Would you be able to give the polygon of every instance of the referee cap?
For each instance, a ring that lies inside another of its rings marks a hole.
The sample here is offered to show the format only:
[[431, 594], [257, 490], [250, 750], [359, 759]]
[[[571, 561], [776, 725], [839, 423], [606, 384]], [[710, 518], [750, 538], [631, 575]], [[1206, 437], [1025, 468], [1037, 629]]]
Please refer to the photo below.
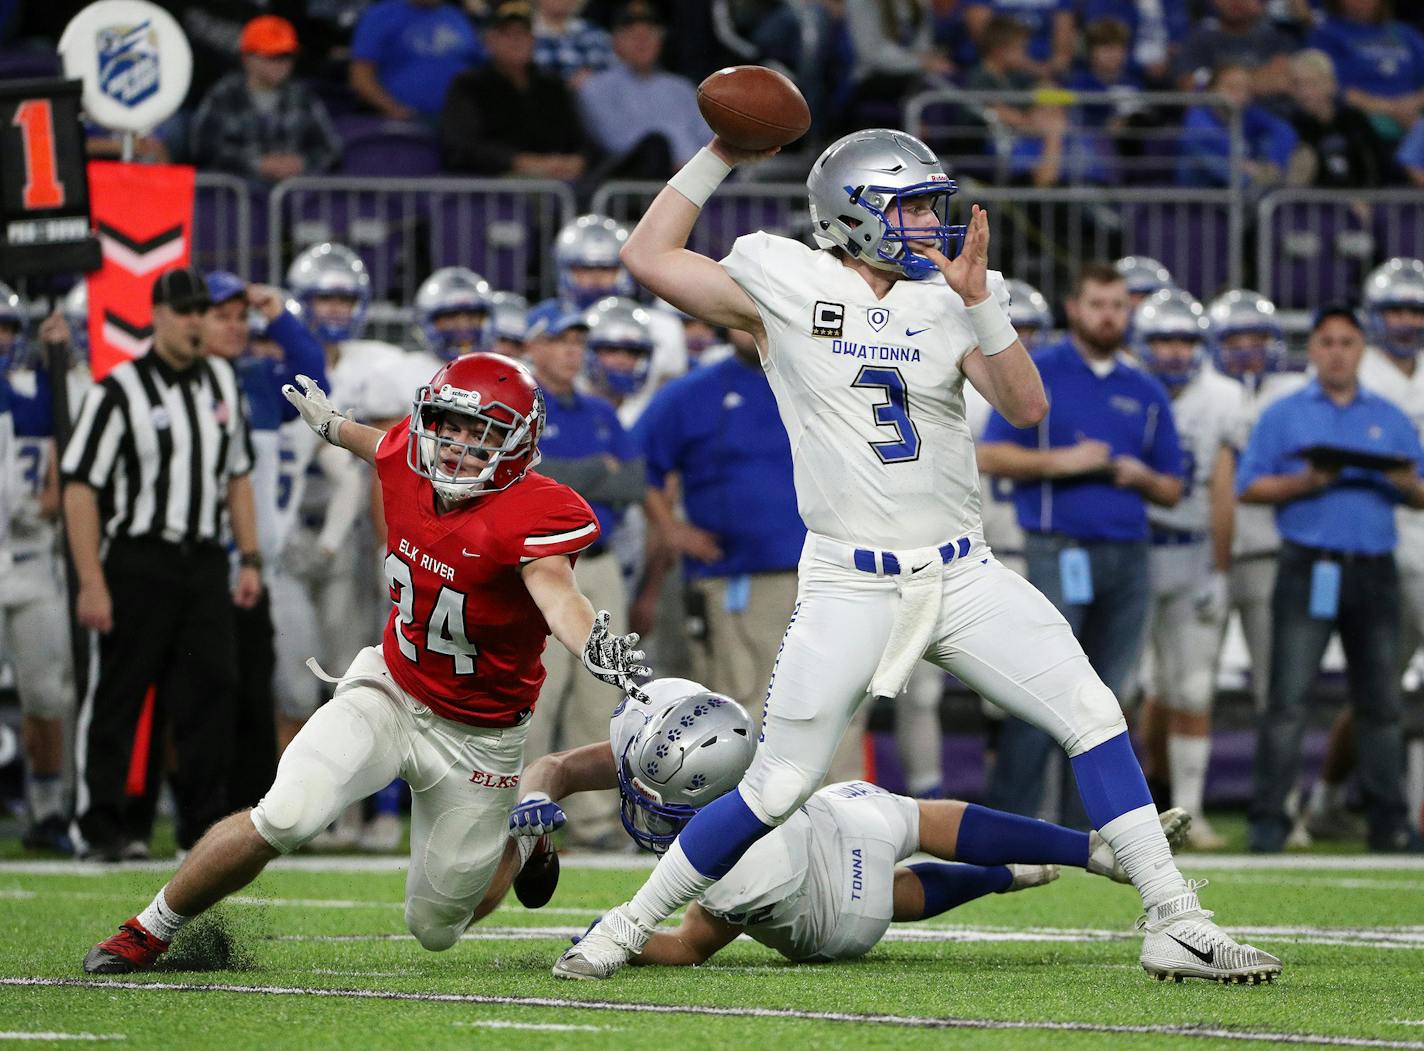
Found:
[[207, 285], [202, 275], [194, 267], [178, 267], [162, 272], [152, 285], [152, 305], [168, 305], [177, 310], [206, 310], [212, 302]]

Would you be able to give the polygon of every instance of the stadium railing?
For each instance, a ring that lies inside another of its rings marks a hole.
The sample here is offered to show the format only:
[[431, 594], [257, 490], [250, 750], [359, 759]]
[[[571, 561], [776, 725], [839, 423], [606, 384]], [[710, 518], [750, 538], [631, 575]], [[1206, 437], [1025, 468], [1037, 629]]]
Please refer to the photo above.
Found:
[[1328, 302], [1358, 301], [1363, 278], [1375, 265], [1392, 256], [1424, 257], [1424, 195], [1416, 188], [1347, 191], [1282, 189], [1265, 196], [1256, 207], [1256, 270], [1259, 290], [1285, 311], [1308, 311]]
[[[1082, 259], [1113, 259], [1126, 254], [1146, 254], [1165, 263], [1184, 287], [1201, 297], [1241, 283], [1243, 268], [1243, 226], [1246, 214], [1240, 195], [1227, 190], [1174, 190], [1169, 194], [1147, 188], [1093, 188], [1033, 189], [963, 185], [951, 208], [951, 220], [962, 222], [975, 202], [990, 210], [994, 223], [989, 266], [1034, 284], [1054, 303], [1066, 293], [1073, 270]], [[803, 238], [812, 228], [802, 183], [728, 182], [708, 201], [689, 242], [692, 249], [718, 259], [726, 254], [737, 236], [758, 229]], [[592, 210], [634, 223], [664, 184], [652, 182], [613, 182], [604, 185], [593, 197]]]
[[427, 177], [416, 179], [333, 176], [312, 176], [286, 180], [272, 188], [266, 207], [267, 271], [272, 282], [281, 285], [290, 259], [306, 246], [330, 239], [346, 243], [361, 254], [371, 274], [374, 299], [410, 303], [423, 278], [439, 267], [458, 265], [472, 268], [497, 287], [539, 296], [552, 294], [557, 284], [553, 258], [549, 248], [558, 229], [576, 214], [573, 190], [559, 181]]
[[262, 243], [253, 225], [253, 202], [249, 184], [240, 177], [221, 173], [199, 171], [196, 175], [191, 253], [193, 265], [204, 271], [227, 270], [246, 277], [253, 273], [253, 248]]

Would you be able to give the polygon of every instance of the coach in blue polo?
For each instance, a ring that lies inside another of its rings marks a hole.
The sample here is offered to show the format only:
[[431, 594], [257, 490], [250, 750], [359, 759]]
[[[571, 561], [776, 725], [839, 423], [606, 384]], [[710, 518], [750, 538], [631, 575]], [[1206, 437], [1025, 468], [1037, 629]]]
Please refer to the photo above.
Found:
[[[1015, 509], [1024, 534], [1028, 577], [1065, 616], [1098, 675], [1121, 698], [1138, 661], [1149, 604], [1147, 502], [1172, 507], [1181, 497], [1183, 464], [1168, 396], [1158, 381], [1127, 359], [1122, 351], [1130, 310], [1129, 292], [1121, 276], [1107, 263], [1087, 263], [1077, 272], [1066, 308], [1070, 336], [1033, 354], [1051, 406], [1038, 427], [1019, 430], [997, 413], [989, 420], [978, 453], [982, 471], [1013, 480]], [[1047, 734], [1016, 718], [1005, 720], [989, 792], [990, 806], [1036, 817], [1043, 803], [1044, 767], [1057, 748]], [[1062, 823], [1086, 828], [1087, 819], [1070, 777], [1061, 779]]]
[[1239, 467], [1236, 489], [1242, 502], [1272, 504], [1282, 540], [1272, 601], [1272, 645], [1268, 700], [1258, 737], [1249, 833], [1249, 847], [1256, 852], [1280, 852], [1291, 828], [1285, 801], [1298, 780], [1300, 746], [1308, 694], [1331, 634], [1338, 630], [1348, 664], [1349, 695], [1357, 717], [1359, 778], [1367, 809], [1370, 849], [1386, 852], [1419, 847], [1407, 827], [1403, 785], [1400, 676], [1400, 596], [1394, 553], [1397, 541], [1395, 509], [1401, 504], [1424, 509], [1420, 439], [1408, 417], [1390, 401], [1359, 386], [1356, 373], [1366, 345], [1363, 330], [1350, 309], [1336, 306], [1318, 313], [1307, 344], [1316, 377], [1300, 391], [1271, 405], [1254, 426]]

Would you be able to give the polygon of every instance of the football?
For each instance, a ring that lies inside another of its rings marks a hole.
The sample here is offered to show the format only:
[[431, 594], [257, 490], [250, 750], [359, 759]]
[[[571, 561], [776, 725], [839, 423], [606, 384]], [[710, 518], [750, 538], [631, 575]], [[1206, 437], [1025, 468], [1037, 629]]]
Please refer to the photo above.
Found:
[[708, 76], [699, 87], [697, 97], [699, 109], [714, 132], [732, 147], [748, 150], [761, 150], [788, 144], [803, 136], [810, 126], [811, 116], [805, 99], [792, 81], [777, 71], [758, 65], [743, 65], [724, 68]]

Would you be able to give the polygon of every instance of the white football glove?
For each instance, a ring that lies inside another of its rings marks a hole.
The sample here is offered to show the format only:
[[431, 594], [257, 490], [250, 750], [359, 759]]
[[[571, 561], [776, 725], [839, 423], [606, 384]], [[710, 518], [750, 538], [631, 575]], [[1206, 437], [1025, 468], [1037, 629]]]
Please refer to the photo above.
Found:
[[1202, 623], [1218, 623], [1227, 615], [1229, 603], [1229, 588], [1226, 573], [1215, 569], [1201, 580], [1196, 589], [1193, 600], [1197, 617]]
[[597, 615], [583, 652], [583, 664], [588, 671], [601, 681], [618, 687], [629, 696], [641, 703], [649, 703], [646, 694], [633, 682], [633, 676], [650, 676], [650, 669], [641, 663], [645, 657], [644, 651], [635, 648], [640, 638], [639, 634], [616, 635], [609, 631], [610, 613], [602, 609]]
[[543, 792], [531, 792], [524, 797], [511, 813], [509, 821], [511, 835], [535, 837], [554, 832], [566, 824], [566, 816], [560, 805]]
[[340, 447], [337, 438], [338, 424], [347, 417], [337, 411], [317, 382], [305, 375], [298, 375], [296, 379], [301, 391], [290, 384], [282, 386], [282, 393], [297, 410], [305, 423], [318, 435], [330, 444]]

